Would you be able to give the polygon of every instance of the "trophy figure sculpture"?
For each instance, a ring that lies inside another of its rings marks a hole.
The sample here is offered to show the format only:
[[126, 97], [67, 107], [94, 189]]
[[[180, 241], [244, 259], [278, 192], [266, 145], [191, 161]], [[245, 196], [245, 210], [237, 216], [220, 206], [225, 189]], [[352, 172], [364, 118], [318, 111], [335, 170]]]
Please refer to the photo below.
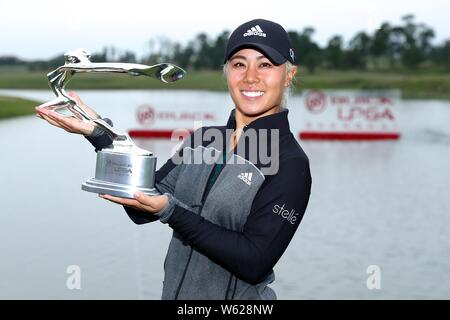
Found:
[[50, 87], [56, 95], [55, 99], [44, 104], [39, 107], [53, 110], [65, 116], [73, 116], [85, 122], [90, 122], [106, 131], [113, 139], [113, 143], [108, 147], [98, 151], [97, 156], [95, 176], [82, 184], [82, 190], [102, 194], [108, 194], [120, 197], [133, 198], [133, 192], [140, 191], [148, 195], [154, 195], [159, 194], [154, 186], [156, 163], [156, 157], [149, 151], [137, 147], [126, 133], [119, 132], [102, 119], [94, 119], [79, 106], [76, 101], [65, 92], [64, 87], [77, 72], [125, 73], [134, 76], [143, 75], [158, 79], [165, 83], [170, 83], [182, 78], [185, 74], [184, 69], [169, 63], [162, 63], [150, 66], [140, 64], [122, 63], [91, 63], [90, 58], [90, 53], [83, 48], [67, 52], [64, 56], [65, 60], [64, 65], [47, 74]]

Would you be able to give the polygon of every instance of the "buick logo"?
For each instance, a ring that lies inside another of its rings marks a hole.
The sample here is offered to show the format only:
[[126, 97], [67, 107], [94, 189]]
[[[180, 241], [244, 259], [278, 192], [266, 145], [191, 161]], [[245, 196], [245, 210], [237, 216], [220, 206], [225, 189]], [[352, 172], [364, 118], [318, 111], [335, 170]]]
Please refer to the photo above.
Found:
[[315, 114], [322, 113], [325, 109], [325, 101], [326, 97], [324, 93], [321, 91], [312, 91], [307, 94], [306, 99], [306, 107], [310, 112]]
[[155, 111], [153, 107], [149, 105], [145, 104], [146, 105], [141, 105], [137, 110], [137, 119], [139, 123], [139, 124], [144, 125], [152, 124], [155, 120]]

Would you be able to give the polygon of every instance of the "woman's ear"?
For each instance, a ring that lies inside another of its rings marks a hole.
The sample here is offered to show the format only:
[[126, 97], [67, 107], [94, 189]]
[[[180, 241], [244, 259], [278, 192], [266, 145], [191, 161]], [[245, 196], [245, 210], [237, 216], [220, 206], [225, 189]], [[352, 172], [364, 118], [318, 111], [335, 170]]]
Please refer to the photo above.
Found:
[[289, 72], [288, 71], [287, 76], [285, 82], [285, 87], [288, 87], [292, 82], [296, 74], [298, 69], [297, 66], [293, 66]]

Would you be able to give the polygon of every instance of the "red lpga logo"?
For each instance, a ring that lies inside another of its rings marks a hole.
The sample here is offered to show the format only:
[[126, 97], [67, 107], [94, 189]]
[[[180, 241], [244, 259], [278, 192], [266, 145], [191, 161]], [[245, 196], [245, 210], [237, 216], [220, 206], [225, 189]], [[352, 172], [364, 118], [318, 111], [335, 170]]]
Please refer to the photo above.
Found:
[[312, 91], [307, 94], [306, 99], [306, 107], [310, 112], [315, 114], [322, 113], [325, 109], [325, 101], [326, 97], [324, 93], [321, 91]]

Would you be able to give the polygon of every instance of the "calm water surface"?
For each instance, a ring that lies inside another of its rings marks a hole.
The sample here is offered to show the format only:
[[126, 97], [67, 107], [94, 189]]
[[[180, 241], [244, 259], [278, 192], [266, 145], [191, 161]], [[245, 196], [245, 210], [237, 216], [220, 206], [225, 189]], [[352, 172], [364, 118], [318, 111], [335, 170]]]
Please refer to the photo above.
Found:
[[[450, 207], [448, 199], [450, 182], [450, 101], [402, 101], [398, 111], [403, 136], [399, 141], [379, 142], [300, 142], [310, 159], [313, 181], [311, 199], [305, 216], [289, 247], [275, 268], [276, 280], [272, 286], [277, 292], [280, 299], [411, 299], [450, 299]], [[158, 222], [136, 227], [120, 207], [99, 198], [94, 194], [81, 191], [80, 184], [95, 173], [95, 153], [90, 144], [80, 136], [70, 135], [32, 116], [0, 121], [0, 143], [2, 151], [0, 158], [0, 195], [2, 204], [0, 211], [0, 298], [65, 299], [159, 299], [162, 287], [164, 257], [171, 237], [171, 228]], [[228, 94], [196, 91], [86, 91], [79, 94], [102, 114], [109, 116], [124, 128], [132, 126], [134, 120], [123, 104], [150, 102], [154, 104], [191, 105], [193, 110], [207, 106], [231, 109]], [[146, 147], [155, 152], [161, 165], [170, 155], [175, 143], [165, 140], [146, 141]], [[381, 268], [381, 290], [369, 290], [366, 285], [367, 269], [372, 264]], [[66, 268], [77, 264], [81, 269], [81, 290], [68, 290]], [[49, 91], [24, 91], [0, 90], [0, 94], [20, 95], [45, 101], [51, 98]], [[290, 113], [291, 123], [295, 122], [295, 106]], [[295, 96], [291, 101], [294, 107], [299, 100]]]

